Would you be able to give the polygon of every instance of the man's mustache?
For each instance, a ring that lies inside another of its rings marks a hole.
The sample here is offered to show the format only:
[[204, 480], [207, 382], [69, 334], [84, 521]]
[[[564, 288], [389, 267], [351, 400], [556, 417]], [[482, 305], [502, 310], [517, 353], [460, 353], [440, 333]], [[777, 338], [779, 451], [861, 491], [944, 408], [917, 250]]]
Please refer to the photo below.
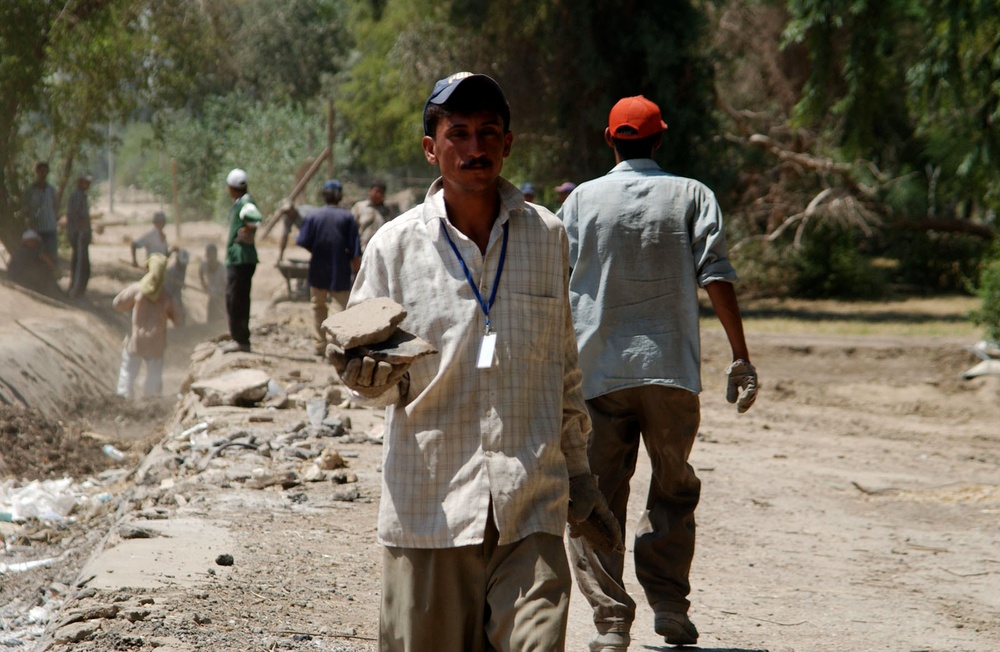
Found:
[[478, 157], [462, 162], [460, 165], [460, 169], [464, 170], [479, 169], [485, 169], [492, 166], [491, 160], [487, 157]]

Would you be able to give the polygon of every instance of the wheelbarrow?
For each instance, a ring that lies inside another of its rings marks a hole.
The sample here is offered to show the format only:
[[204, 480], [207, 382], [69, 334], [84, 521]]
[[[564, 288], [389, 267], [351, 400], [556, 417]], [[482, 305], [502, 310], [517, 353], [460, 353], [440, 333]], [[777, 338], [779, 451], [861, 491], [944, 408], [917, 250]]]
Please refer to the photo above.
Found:
[[286, 282], [287, 294], [289, 300], [309, 300], [308, 287], [306, 281], [308, 271], [309, 261], [305, 260], [292, 258], [284, 260], [278, 263], [278, 269], [282, 274]]

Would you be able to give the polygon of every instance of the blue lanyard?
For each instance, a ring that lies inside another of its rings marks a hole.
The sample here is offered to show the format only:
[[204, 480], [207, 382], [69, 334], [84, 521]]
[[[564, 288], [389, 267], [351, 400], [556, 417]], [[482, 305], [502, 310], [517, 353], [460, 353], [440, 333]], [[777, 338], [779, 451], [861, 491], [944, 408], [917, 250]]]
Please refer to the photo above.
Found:
[[490, 321], [489, 314], [496, 298], [497, 291], [504, 264], [508, 239], [509, 221], [503, 222], [503, 239], [498, 268], [488, 303], [484, 300], [472, 275], [460, 252], [448, 233], [443, 219], [441, 225], [442, 230], [452, 249], [461, 264], [467, 280], [475, 295], [486, 318], [486, 333], [490, 332]]

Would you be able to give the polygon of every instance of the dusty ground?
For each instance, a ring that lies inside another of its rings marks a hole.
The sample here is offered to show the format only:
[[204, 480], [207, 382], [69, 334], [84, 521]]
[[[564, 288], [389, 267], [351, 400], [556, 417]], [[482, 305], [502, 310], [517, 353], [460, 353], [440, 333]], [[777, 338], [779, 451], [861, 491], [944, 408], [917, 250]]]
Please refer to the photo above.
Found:
[[[2, 575], [0, 582], [0, 648], [43, 650], [375, 650], [381, 552], [373, 540], [379, 487], [381, 415], [340, 401], [331, 369], [310, 354], [307, 304], [267, 302], [285, 284], [273, 267], [274, 248], [263, 247], [265, 261], [255, 278], [254, 353], [224, 356], [208, 341], [220, 328], [193, 326], [173, 339], [167, 385], [181, 396], [138, 409], [109, 400], [93, 401], [60, 417], [0, 415], [14, 430], [2, 430], [3, 478], [52, 477], [60, 463], [47, 446], [8, 448], [9, 443], [56, 437], [56, 450], [81, 449], [63, 459], [68, 473], [93, 479], [70, 522], [0, 524], [4, 542], [0, 565], [54, 558], [50, 565]], [[699, 516], [699, 546], [692, 575], [692, 617], [701, 631], [701, 649], [718, 651], [999, 650], [1000, 631], [1000, 378], [961, 379], [959, 374], [973, 363], [967, 336], [817, 334], [819, 327], [748, 333], [764, 386], [757, 406], [742, 416], [723, 400], [724, 337], [709, 320], [704, 337], [703, 423], [692, 461], [704, 484]], [[274, 382], [274, 394], [256, 407], [209, 406], [188, 389], [188, 381], [239, 369], [262, 369]], [[126, 227], [105, 242], [104, 271], [93, 288], [102, 301], [134, 273], [116, 261]], [[631, 650], [663, 650], [629, 566], [629, 588], [640, 603]], [[572, 600], [568, 650], [583, 651], [592, 632], [588, 609], [577, 593]], [[126, 454], [121, 472], [107, 471], [108, 459], [93, 452], [110, 440]], [[644, 496], [648, 469], [642, 466], [633, 483], [631, 533]], [[339, 453], [347, 468], [319, 471], [311, 467], [324, 450]], [[185, 235], [194, 254], [218, 227], [203, 224]], [[927, 318], [951, 324], [955, 313], [934, 313]]]

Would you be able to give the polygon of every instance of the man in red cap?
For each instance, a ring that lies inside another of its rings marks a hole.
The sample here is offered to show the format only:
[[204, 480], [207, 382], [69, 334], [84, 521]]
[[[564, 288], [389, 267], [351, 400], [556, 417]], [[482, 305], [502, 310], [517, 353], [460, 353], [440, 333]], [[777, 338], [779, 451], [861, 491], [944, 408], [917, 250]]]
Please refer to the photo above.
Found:
[[[667, 174], [652, 159], [667, 127], [656, 104], [641, 96], [621, 99], [611, 110], [605, 140], [615, 151], [616, 166], [606, 175], [579, 185], [559, 210], [569, 236], [571, 269], [569, 289], [583, 375], [583, 391], [594, 427], [588, 449], [591, 468], [620, 526], [624, 531], [630, 480], [634, 473], [641, 438], [653, 465], [649, 495], [634, 538], [636, 574], [654, 612], [654, 629], [671, 645], [695, 644], [699, 634], [688, 617], [689, 572], [695, 545], [695, 512], [701, 484], [688, 460], [700, 422], [700, 362], [697, 287], [704, 287], [727, 335], [734, 359], [728, 370], [727, 398], [743, 413], [756, 399], [757, 377], [748, 352], [733, 284], [738, 278], [727, 257], [721, 211], [711, 190], [698, 181]], [[591, 652], [625, 652], [636, 607], [623, 585], [624, 552], [597, 550], [585, 539], [570, 540], [570, 553], [580, 588], [592, 606], [597, 633], [590, 643]]]
[[384, 652], [564, 650], [571, 579], [562, 537], [568, 519], [575, 523], [596, 517], [612, 533], [607, 543], [620, 547], [620, 534], [588, 467], [586, 445], [590, 427], [580, 388], [580, 374], [567, 289], [567, 239], [559, 220], [542, 206], [525, 202], [522, 193], [500, 175], [513, 141], [509, 106], [499, 84], [485, 75], [457, 73], [437, 82], [424, 107], [422, 145], [426, 160], [441, 172], [421, 204], [382, 226], [368, 242], [351, 296], [351, 305], [377, 297], [390, 297], [407, 311], [401, 327], [431, 343], [439, 353], [394, 366], [351, 349], [331, 357], [345, 385], [356, 395], [387, 407], [378, 540], [384, 546], [379, 649]]

